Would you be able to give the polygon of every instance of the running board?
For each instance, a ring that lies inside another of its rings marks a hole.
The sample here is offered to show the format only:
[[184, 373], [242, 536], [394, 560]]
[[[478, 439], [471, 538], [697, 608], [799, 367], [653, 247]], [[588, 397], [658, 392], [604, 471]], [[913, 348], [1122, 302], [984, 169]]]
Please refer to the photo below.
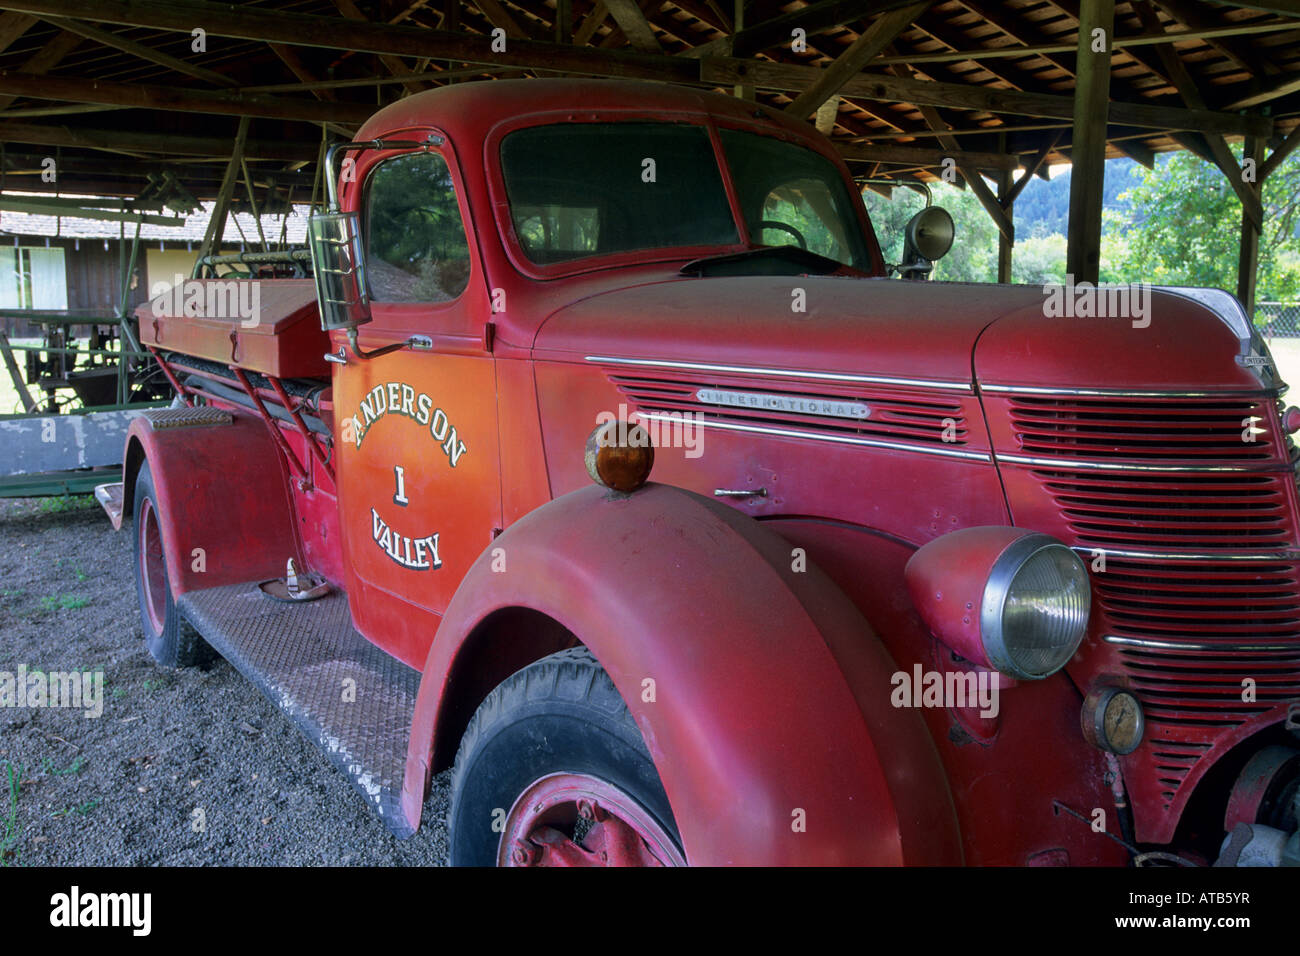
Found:
[[370, 644], [352, 627], [347, 596], [339, 591], [312, 601], [288, 603], [267, 597], [254, 582], [188, 592], [180, 597], [178, 607], [209, 644], [267, 696], [342, 771], [394, 835], [406, 839], [416, 830], [401, 811], [401, 795], [409, 736], [421, 674]]

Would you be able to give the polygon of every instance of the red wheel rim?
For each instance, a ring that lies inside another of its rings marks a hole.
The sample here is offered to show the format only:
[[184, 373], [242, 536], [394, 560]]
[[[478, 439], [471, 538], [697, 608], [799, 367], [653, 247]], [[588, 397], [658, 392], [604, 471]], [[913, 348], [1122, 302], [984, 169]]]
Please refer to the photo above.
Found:
[[152, 500], [146, 496], [142, 504], [139, 522], [139, 571], [142, 588], [142, 600], [143, 608], [155, 634], [162, 634], [166, 610], [167, 580], [160, 529]]
[[686, 862], [668, 832], [639, 804], [621, 789], [596, 777], [580, 774], [558, 773], [541, 777], [522, 792], [508, 813], [498, 850], [498, 866], [683, 866]]

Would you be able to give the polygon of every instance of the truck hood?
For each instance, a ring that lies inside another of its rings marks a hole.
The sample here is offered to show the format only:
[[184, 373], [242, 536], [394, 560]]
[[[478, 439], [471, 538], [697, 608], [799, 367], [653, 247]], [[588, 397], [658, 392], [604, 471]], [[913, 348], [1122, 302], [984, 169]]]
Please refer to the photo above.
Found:
[[673, 279], [599, 294], [557, 311], [541, 328], [534, 346], [540, 352], [668, 361], [703, 362], [970, 383], [972, 350], [981, 331], [998, 316], [1041, 300], [1041, 291], [1030, 287], [998, 287], [969, 284], [914, 283], [888, 279], [805, 276], [741, 276]]
[[[883, 379], [971, 384], [974, 368], [982, 382], [1031, 387], [1182, 389], [1259, 389], [1262, 381], [1242, 360], [1253, 347], [1243, 313], [1235, 325], [1230, 310], [1242, 311], [1231, 296], [1214, 290], [1146, 290], [1142, 304], [1150, 321], [1079, 315], [1074, 306], [1046, 307], [1049, 295], [1042, 286], [915, 282], [881, 278], [746, 276], [671, 279], [598, 293], [551, 313], [533, 342], [537, 358], [570, 361], [596, 356], [633, 360], [699, 363], [879, 376]], [[1075, 291], [1067, 287], [1062, 297], [1074, 302]]]

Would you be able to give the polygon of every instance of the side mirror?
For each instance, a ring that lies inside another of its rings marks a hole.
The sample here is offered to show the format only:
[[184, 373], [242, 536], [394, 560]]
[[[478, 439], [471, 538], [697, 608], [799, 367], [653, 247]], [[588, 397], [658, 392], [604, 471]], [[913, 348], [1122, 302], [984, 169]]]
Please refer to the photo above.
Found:
[[329, 212], [310, 215], [308, 223], [308, 238], [323, 330], [352, 329], [371, 320], [365, 275], [358, 214], [354, 212]]
[[927, 206], [912, 217], [905, 229], [903, 260], [898, 269], [904, 279], [926, 279], [933, 268], [933, 264], [950, 250], [955, 236], [955, 226], [951, 215], [941, 207]]

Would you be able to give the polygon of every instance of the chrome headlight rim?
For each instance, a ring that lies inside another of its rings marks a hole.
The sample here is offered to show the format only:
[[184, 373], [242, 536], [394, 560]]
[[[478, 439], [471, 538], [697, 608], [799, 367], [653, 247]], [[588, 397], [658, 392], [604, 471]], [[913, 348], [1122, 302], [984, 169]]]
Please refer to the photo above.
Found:
[[[1038, 680], [1048, 677], [1064, 668], [1077, 651], [1086, 636], [1091, 612], [1091, 589], [1086, 566], [1074, 551], [1057, 539], [1044, 533], [1032, 532], [1012, 542], [996, 560], [989, 574], [981, 604], [980, 637], [990, 664], [999, 671], [1015, 679]], [[1005, 607], [1017, 575], [1039, 552], [1048, 551], [1064, 551], [1078, 566], [1089, 593], [1076, 640], [1068, 653], [1051, 669], [1040, 673], [1027, 671], [1017, 663], [1006, 645], [1003, 624]]]

